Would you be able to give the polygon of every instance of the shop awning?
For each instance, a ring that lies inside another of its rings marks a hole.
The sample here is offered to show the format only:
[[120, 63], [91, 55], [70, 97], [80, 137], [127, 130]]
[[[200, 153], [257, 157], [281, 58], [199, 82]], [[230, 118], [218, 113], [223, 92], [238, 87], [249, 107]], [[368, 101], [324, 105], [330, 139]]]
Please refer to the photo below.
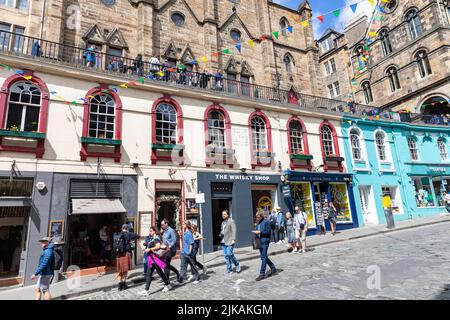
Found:
[[72, 210], [71, 214], [77, 215], [78, 214], [96, 214], [119, 213], [126, 213], [126, 210], [120, 200], [121, 199], [72, 199]]

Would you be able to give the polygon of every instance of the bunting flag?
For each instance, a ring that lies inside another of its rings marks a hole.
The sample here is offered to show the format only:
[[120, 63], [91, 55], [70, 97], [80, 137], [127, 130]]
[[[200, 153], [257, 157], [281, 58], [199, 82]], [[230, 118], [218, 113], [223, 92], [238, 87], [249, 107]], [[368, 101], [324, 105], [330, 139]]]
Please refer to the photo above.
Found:
[[354, 14], [355, 13], [356, 13], [358, 3], [356, 3], [351, 5], [350, 6], [350, 7]]
[[218, 57], [219, 56], [219, 52], [214, 52], [213, 55], [214, 57]]
[[375, 0], [369, 0], [367, 1], [371, 4], [370, 5], [374, 6], [375, 4]]
[[203, 56], [199, 59], [204, 63], [208, 62], [207, 61], [207, 60], [206, 56]]
[[377, 37], [377, 33], [375, 32], [369, 32], [368, 35], [372, 37]]
[[375, 15], [374, 18], [375, 21], [381, 21], [385, 19], [381, 16]]
[[279, 37], [279, 31], [276, 31], [272, 33], [277, 40]]
[[300, 23], [302, 27], [305, 27], [309, 26], [309, 22], [310, 21], [307, 20], [303, 21]]
[[241, 44], [240, 43], [235, 46], [235, 48], [239, 51], [237, 52], [241, 53]]
[[377, 5], [377, 10], [382, 13], [386, 14], [386, 11], [379, 5]]
[[120, 87], [123, 88], [128, 88], [127, 84], [121, 84]]
[[291, 33], [293, 33], [293, 26], [290, 26], [286, 29]]
[[146, 83], [145, 82], [145, 78], [143, 77], [142, 77], [138, 79], [138, 82], [142, 84]]
[[24, 73], [24, 71], [22, 70], [16, 70], [16, 72], [14, 73], [21, 75], [25, 74]]
[[339, 17], [341, 12], [341, 10], [339, 9], [337, 9], [332, 12], [335, 17]]
[[254, 46], [254, 42], [251, 38], [250, 41], [249, 39], [247, 43], [249, 44], [249, 46], [253, 48]]
[[263, 41], [266, 40], [266, 34], [265, 36], [264, 34], [260, 36], [259, 39], [259, 40]]
[[223, 49], [223, 54], [230, 54], [230, 50], [228, 48], [224, 50]]
[[26, 80], [31, 80], [32, 78], [32, 76], [24, 76], [23, 78]]
[[324, 17], [325, 16], [321, 15], [317, 17], [318, 20], [323, 23], [324, 19]]

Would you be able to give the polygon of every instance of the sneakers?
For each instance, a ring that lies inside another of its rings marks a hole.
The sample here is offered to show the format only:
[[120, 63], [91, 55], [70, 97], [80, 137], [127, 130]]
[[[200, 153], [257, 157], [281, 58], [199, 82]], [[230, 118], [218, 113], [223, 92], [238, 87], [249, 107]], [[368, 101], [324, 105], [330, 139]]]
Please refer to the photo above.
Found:
[[302, 253], [306, 253], [306, 249], [304, 249], [300, 252]]
[[265, 275], [259, 275], [258, 278], [254, 279], [257, 281], [260, 281], [265, 279]]
[[123, 284], [121, 281], [118, 286], [118, 290], [121, 291], [123, 290]]
[[207, 273], [207, 269], [206, 265], [203, 265], [203, 270], [202, 271], [204, 275]]
[[236, 265], [236, 272], [239, 273], [241, 272], [241, 268], [240, 263], [237, 267]]
[[170, 285], [166, 285], [166, 287], [165, 285], [162, 291], [164, 293], [170, 291], [171, 289]]
[[233, 271], [227, 271], [223, 274], [228, 275], [232, 275], [233, 273]]
[[267, 274], [266, 277], [270, 277], [277, 274], [278, 270], [277, 272], [277, 269], [272, 269], [274, 270], [270, 270]]
[[138, 294], [138, 295], [145, 296], [149, 294], [147, 290], [142, 290], [144, 291], [140, 291]]
[[194, 279], [194, 275], [192, 275], [188, 278], [188, 282], [192, 281]]

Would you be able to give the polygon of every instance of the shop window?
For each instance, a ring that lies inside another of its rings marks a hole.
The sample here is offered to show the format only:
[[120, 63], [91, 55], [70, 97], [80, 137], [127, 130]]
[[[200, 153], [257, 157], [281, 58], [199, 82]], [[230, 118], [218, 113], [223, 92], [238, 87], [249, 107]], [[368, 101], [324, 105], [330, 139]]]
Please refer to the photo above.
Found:
[[411, 9], [406, 13], [405, 17], [408, 27], [409, 32], [412, 40], [413, 40], [419, 37], [422, 33], [422, 27], [420, 17], [417, 9]]
[[448, 161], [448, 154], [446, 146], [446, 142], [443, 138], [439, 138], [437, 142], [439, 152], [441, 160], [444, 161]]
[[417, 146], [416, 139], [413, 137], [409, 137], [408, 140], [408, 144], [409, 150], [411, 157], [411, 159], [415, 161], [418, 160], [419, 160], [419, 156]]
[[400, 83], [400, 81], [398, 75], [398, 71], [396, 67], [392, 66], [387, 69], [386, 74], [389, 80], [391, 91], [394, 92], [400, 89], [401, 88]]
[[435, 198], [436, 196], [436, 201], [438, 206], [445, 206], [446, 204], [443, 193], [444, 192], [446, 191], [445, 187], [443, 183], [443, 179], [440, 177], [434, 177], [436, 178], [432, 178], [432, 185], [434, 190]]
[[417, 62], [421, 78], [424, 78], [432, 73], [431, 67], [427, 52], [425, 50], [421, 50], [416, 54], [415, 58]]
[[351, 213], [349, 197], [347, 189], [347, 183], [330, 183], [331, 200], [335, 205], [339, 211], [339, 215], [337, 217], [337, 224], [353, 223], [353, 218]]
[[22, 82], [18, 82], [13, 85], [10, 90], [6, 128], [13, 131], [20, 131], [37, 132], [39, 127], [39, 119], [41, 107], [41, 90], [35, 83], [23, 81]]
[[412, 177], [412, 179], [415, 189], [415, 195], [416, 203], [418, 207], [434, 207], [435, 205], [431, 183], [429, 177]]
[[353, 159], [356, 160], [362, 160], [362, 152], [360, 140], [360, 134], [358, 130], [354, 129], [353, 128], [350, 132], [350, 141]]

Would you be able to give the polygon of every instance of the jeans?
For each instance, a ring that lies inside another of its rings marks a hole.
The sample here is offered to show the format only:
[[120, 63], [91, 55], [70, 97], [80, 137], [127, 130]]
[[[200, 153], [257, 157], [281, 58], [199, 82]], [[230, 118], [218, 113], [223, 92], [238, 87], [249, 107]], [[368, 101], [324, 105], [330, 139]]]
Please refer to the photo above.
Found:
[[278, 242], [278, 233], [275, 227], [271, 227], [271, 241], [274, 242]]
[[196, 247], [194, 246], [191, 252], [191, 256], [193, 261], [196, 266], [203, 270], [204, 267], [203, 266], [200, 262], [198, 262], [196, 258], [197, 256], [198, 251], [198, 247]]
[[233, 245], [229, 246], [222, 244], [222, 247], [226, 262], [227, 270], [227, 272], [232, 272], [232, 264], [233, 264], [237, 267], [239, 264], [238, 260], [236, 258], [233, 253], [233, 249], [234, 247]]
[[272, 271], [277, 269], [273, 263], [268, 257], [268, 251], [270, 240], [271, 239], [265, 238], [261, 239], [261, 243], [262, 247], [258, 250], [260, 250], [261, 260], [261, 266], [260, 273], [261, 275], [265, 275], [266, 271], [266, 267], [268, 264]]
[[151, 267], [147, 269], [146, 278], [145, 290], [148, 291], [150, 287], [152, 280], [152, 275], [156, 268], [156, 270], [158, 274], [161, 278], [166, 286], [170, 284], [170, 283], [166, 277], [162, 269], [159, 268], [156, 264], [157, 263], [153, 263], [152, 267]]
[[277, 227], [278, 235], [278, 241], [283, 241], [285, 240], [285, 236], [284, 227]]
[[106, 241], [101, 240], [100, 256], [102, 260], [104, 260], [108, 258], [107, 256], [106, 247], [106, 246], [108, 242]]
[[183, 280], [185, 277], [187, 270], [187, 266], [189, 265], [191, 269], [192, 275], [198, 280], [200, 279], [200, 275], [195, 266], [195, 262], [193, 261], [192, 257], [184, 253], [181, 253], [180, 259], [181, 257], [180, 274], [180, 278]]
[[166, 270], [165, 268], [164, 272], [168, 280], [169, 279], [170, 281], [170, 271], [174, 271], [178, 278], [180, 275], [179, 271], [173, 266], [171, 265], [171, 261], [174, 256], [176, 255], [176, 251], [170, 250], [167, 254], [165, 260], [165, 261], [167, 265]]

